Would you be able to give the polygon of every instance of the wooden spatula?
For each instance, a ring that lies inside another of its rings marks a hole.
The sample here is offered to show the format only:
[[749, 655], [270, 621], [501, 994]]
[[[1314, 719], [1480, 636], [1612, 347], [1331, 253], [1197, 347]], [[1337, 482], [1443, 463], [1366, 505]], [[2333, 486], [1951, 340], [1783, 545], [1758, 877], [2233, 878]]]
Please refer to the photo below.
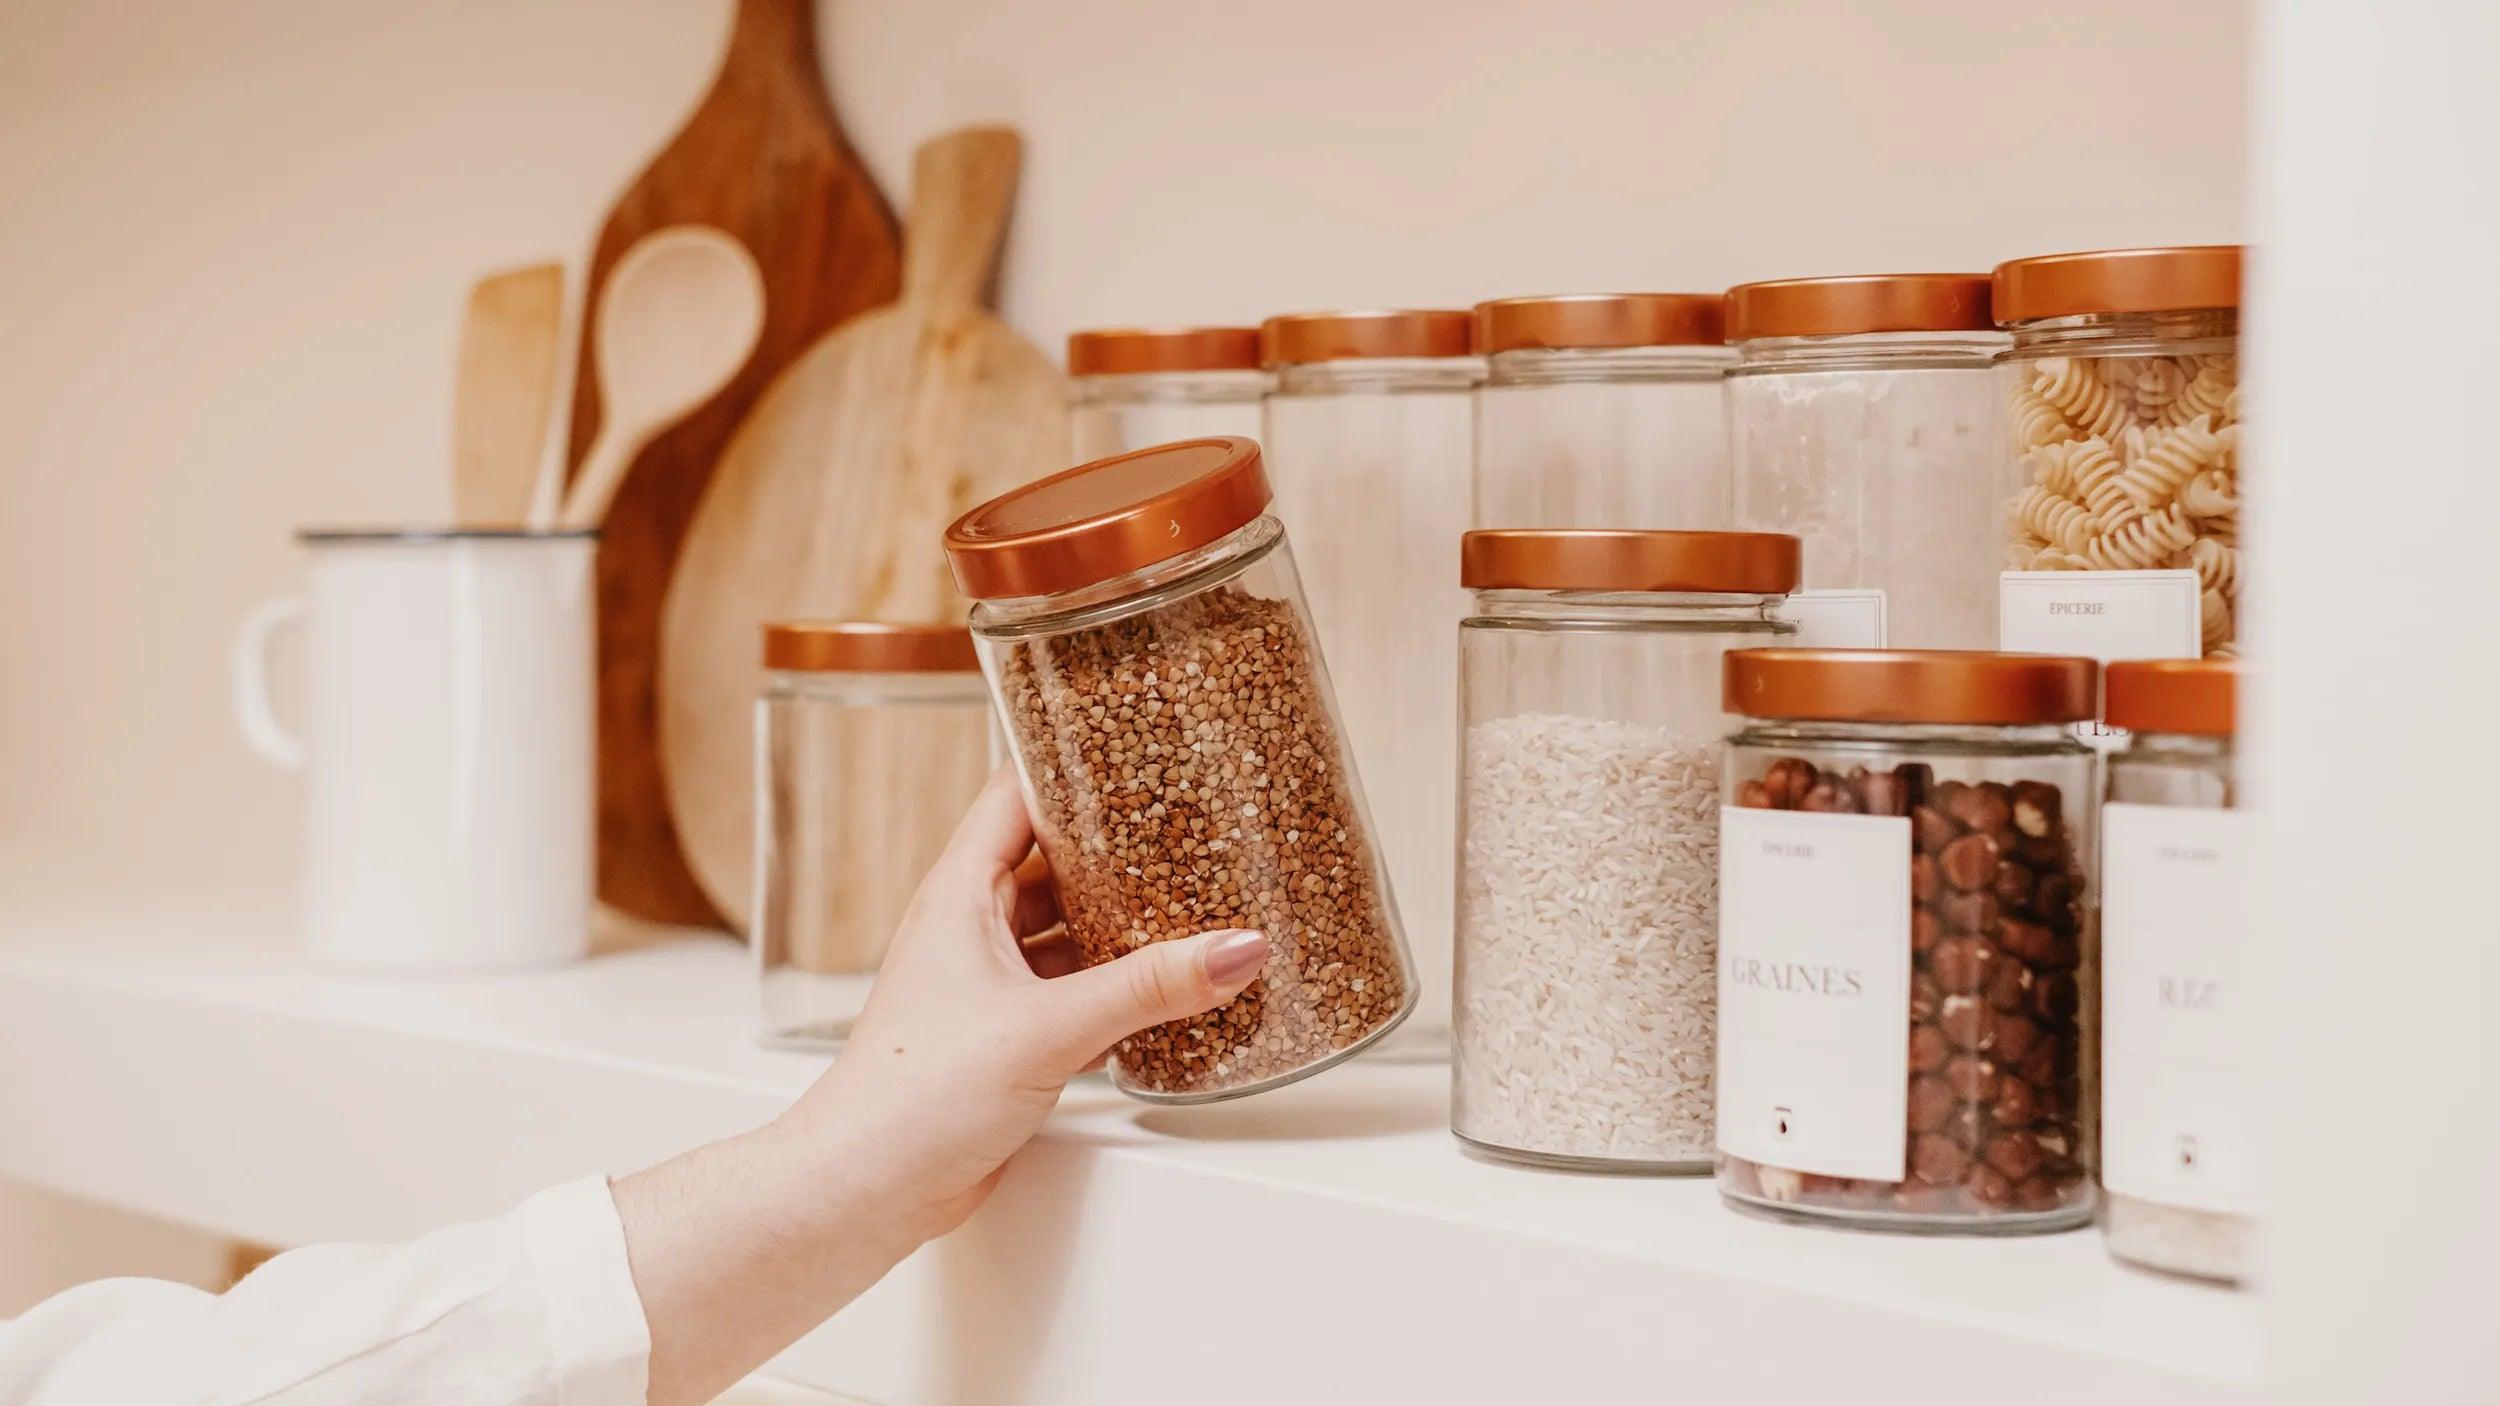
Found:
[[548, 429], [559, 345], [563, 280], [561, 264], [549, 262], [492, 274], [476, 284], [469, 297], [459, 344], [453, 407], [453, 503], [455, 522], [469, 527], [514, 527], [524, 522]]
[[750, 912], [751, 708], [758, 683], [759, 623], [796, 615], [914, 621], [961, 618], [939, 542], [952, 518], [1005, 488], [1067, 466], [1065, 384], [1050, 359], [984, 310], [1012, 199], [1022, 146], [1010, 129], [960, 130], [922, 146], [915, 158], [900, 301], [861, 315], [816, 344], [774, 382], [729, 444], [690, 528], [662, 614], [660, 709], [661, 757], [682, 849], [712, 902], [740, 928]]

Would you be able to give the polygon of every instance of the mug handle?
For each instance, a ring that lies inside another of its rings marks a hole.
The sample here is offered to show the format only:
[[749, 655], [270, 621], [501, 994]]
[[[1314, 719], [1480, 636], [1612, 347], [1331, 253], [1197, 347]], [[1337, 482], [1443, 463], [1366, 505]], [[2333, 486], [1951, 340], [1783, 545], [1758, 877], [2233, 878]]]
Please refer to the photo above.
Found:
[[264, 601], [243, 618], [229, 658], [232, 701], [237, 723], [247, 742], [266, 759], [288, 769], [302, 769], [307, 759], [303, 742], [279, 722], [271, 695], [268, 666], [271, 646], [280, 630], [299, 623], [307, 610], [304, 598], [288, 597]]

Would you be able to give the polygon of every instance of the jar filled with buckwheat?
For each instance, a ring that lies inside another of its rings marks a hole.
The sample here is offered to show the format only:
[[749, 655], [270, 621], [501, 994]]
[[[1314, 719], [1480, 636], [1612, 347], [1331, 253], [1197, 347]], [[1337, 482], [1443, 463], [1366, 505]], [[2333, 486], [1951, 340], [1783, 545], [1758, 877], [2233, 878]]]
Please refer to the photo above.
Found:
[[1221, 928], [1258, 928], [1271, 944], [1269, 964], [1241, 995], [1213, 1012], [1145, 1030], [1111, 1051], [1110, 1075], [1121, 1090], [1148, 1101], [1193, 1102], [1240, 1096], [1294, 1081], [1347, 1058], [1393, 1029], [1414, 1007], [1417, 984], [1286, 539], [1254, 441], [1234, 437], [1183, 441], [1097, 461], [1028, 485], [975, 509], [949, 528], [945, 542], [959, 585], [975, 602], [971, 622], [1071, 936], [1090, 965], [1152, 943]]
[[2095, 758], [2068, 730], [2094, 715], [2097, 667], [2086, 658], [1969, 652], [1771, 650], [1730, 652], [1725, 661], [1725, 707], [1751, 721], [1730, 740], [1723, 771], [1720, 876], [1718, 1136], [1720, 1190], [1732, 1203], [1786, 1217], [1933, 1233], [2012, 1233], [2067, 1229], [2091, 1221], [2096, 957], [2090, 925]]

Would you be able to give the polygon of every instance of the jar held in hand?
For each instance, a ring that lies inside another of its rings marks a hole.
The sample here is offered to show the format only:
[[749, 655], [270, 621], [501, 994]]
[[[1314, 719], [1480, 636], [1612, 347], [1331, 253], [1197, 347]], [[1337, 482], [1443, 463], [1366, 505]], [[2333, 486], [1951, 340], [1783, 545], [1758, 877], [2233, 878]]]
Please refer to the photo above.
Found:
[[946, 544], [960, 585], [977, 601], [971, 622], [1058, 886], [1067, 929], [1090, 965], [1147, 944], [1229, 926], [1264, 931], [1273, 953], [1259, 981], [1218, 1011], [1144, 1031], [1111, 1052], [1114, 1083], [1142, 1099], [1182, 1102], [1237, 1096], [1296, 1080], [1342, 1059], [1389, 1031], [1413, 1008], [1415, 989], [1400, 928], [1293, 567], [1254, 442], [1232, 438], [1181, 442], [1087, 464], [993, 500], [950, 527]]

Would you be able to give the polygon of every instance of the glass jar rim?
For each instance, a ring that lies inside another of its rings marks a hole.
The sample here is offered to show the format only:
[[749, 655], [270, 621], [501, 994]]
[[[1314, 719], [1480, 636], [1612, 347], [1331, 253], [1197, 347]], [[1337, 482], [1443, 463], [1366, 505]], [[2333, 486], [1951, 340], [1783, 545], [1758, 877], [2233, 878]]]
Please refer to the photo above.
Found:
[[2094, 718], [2100, 670], [2095, 661], [2084, 657], [2019, 654], [1982, 651], [1790, 649], [1733, 650], [1723, 660], [1723, 705], [1731, 713], [1754, 718], [1829, 722], [2007, 726], [2080, 722]]
[[1993, 274], [1993, 309], [1999, 325], [2009, 327], [2038, 320], [2075, 315], [2235, 310], [2241, 306], [2243, 246], [2233, 244], [2096, 250], [2016, 259], [1998, 265]]
[[1455, 309], [1361, 309], [1287, 314], [1267, 318], [1260, 326], [1261, 361], [1264, 366], [1275, 367], [1343, 360], [1462, 357], [1473, 354], [1473, 318], [1471, 312]]
[[1070, 334], [1065, 348], [1070, 376], [1127, 375], [1167, 372], [1255, 371], [1260, 369], [1260, 331], [1255, 326], [1201, 326], [1168, 328], [1114, 328], [1081, 330]]
[[769, 671], [797, 673], [977, 673], [980, 663], [969, 631], [963, 624], [886, 622], [847, 620], [789, 620], [765, 622], [761, 627], [762, 664]]
[[1585, 350], [1652, 347], [1719, 346], [1725, 343], [1723, 298], [1715, 293], [1634, 293], [1547, 295], [1489, 300], [1474, 307], [1474, 344], [1480, 353], [1493, 354], [1521, 350]]
[[1012, 490], [966, 513], [947, 529], [944, 540], [951, 567], [964, 594], [976, 600], [1055, 595], [1084, 588], [1163, 562], [1218, 541], [1260, 517], [1273, 499], [1257, 443], [1239, 435], [1173, 442], [1093, 461]]
[[1993, 331], [1990, 275], [1981, 273], [1911, 273], [1793, 278], [1740, 284], [1727, 290], [1727, 338], [1732, 343], [1768, 337], [1837, 336], [1885, 332]]
[[2228, 659], [2114, 660], [2104, 672], [2104, 720], [2112, 726], [2140, 732], [2174, 733], [2211, 737], [2230, 737], [2236, 733], [2241, 665]]
[[1777, 533], [1616, 529], [1491, 529], [1466, 532], [1461, 539], [1460, 585], [1472, 590], [1509, 589], [1620, 592], [1784, 595], [1796, 589], [1801, 576], [1802, 544], [1796, 536]]

